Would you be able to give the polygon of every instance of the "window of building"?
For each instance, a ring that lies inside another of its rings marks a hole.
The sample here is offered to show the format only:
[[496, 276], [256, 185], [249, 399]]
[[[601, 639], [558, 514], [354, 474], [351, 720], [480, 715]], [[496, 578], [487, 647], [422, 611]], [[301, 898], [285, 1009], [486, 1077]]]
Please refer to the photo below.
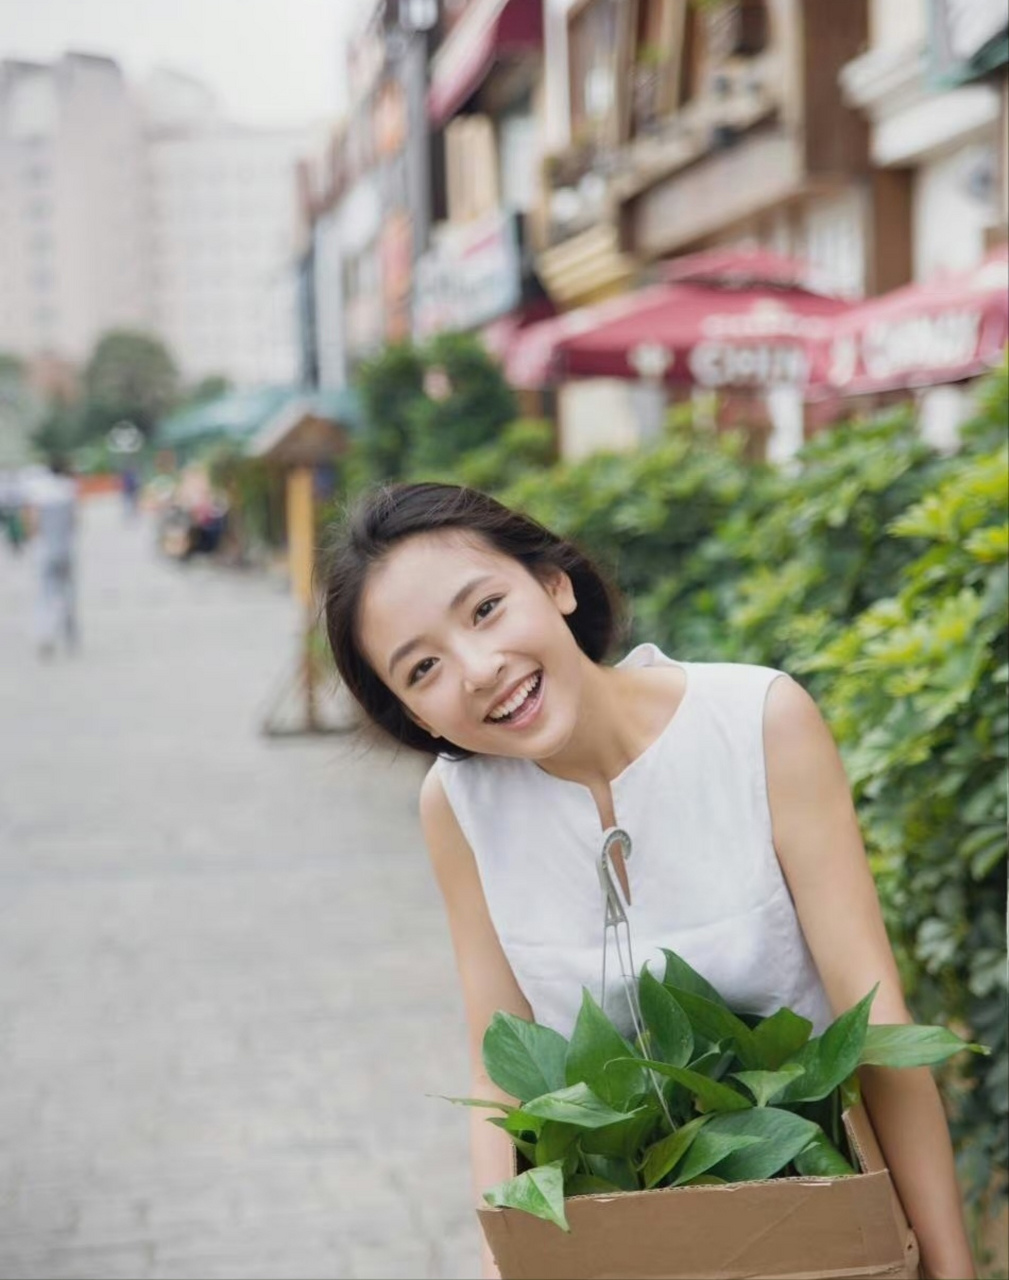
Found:
[[619, 0], [588, 0], [569, 18], [569, 67], [572, 138], [576, 144], [587, 142], [615, 146], [626, 136], [628, 83], [627, 69], [630, 59], [630, 20], [632, 7]]

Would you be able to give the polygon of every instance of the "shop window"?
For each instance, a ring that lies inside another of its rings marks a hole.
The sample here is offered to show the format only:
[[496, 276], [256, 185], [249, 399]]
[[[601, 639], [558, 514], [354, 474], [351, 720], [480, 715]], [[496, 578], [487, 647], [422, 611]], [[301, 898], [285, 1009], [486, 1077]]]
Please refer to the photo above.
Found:
[[631, 93], [631, 109], [633, 133], [648, 133], [655, 127], [661, 117], [675, 110], [679, 104], [678, 93], [684, 29], [688, 0], [638, 0]]
[[705, 18], [708, 52], [713, 65], [717, 65], [735, 57], [752, 57], [764, 51], [768, 42], [768, 18], [766, 0], [733, 0], [733, 2], [716, 5], [706, 12]]
[[586, 142], [614, 146], [627, 135], [628, 89], [627, 69], [631, 59], [631, 39], [630, 20], [633, 8], [620, 0], [589, 0], [569, 18], [569, 62], [572, 138], [577, 145]]

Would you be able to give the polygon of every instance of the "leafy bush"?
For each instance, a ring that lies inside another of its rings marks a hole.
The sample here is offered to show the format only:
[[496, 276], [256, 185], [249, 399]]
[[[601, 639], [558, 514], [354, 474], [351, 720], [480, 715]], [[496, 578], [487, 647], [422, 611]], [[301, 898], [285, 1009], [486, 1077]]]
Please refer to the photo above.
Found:
[[424, 362], [420, 351], [413, 344], [392, 344], [360, 367], [357, 379], [365, 420], [359, 448], [366, 471], [374, 479], [398, 479], [404, 471], [410, 447], [410, 424], [412, 411], [417, 402], [424, 397]]
[[579, 544], [614, 573], [636, 607], [657, 581], [681, 568], [699, 545], [745, 498], [748, 488], [766, 474], [745, 464], [741, 436], [713, 437], [675, 418], [666, 436], [654, 449], [635, 453], [598, 453], [576, 463], [560, 463], [551, 470], [525, 476], [501, 493], [502, 501], [522, 509]]
[[891, 935], [898, 949], [910, 1003], [920, 1017], [966, 1024], [996, 1050], [990, 1061], [976, 1063], [954, 1091], [953, 1125], [968, 1186], [983, 1190], [993, 1170], [1006, 1169], [1009, 1059], [1006, 1030], [1006, 761], [1009, 756], [1007, 585], [1009, 452], [1005, 446], [957, 461], [939, 486], [891, 523], [890, 535], [919, 549], [890, 595], [863, 611], [818, 654], [807, 656], [797, 667], [824, 677], [823, 706], [840, 744], [858, 804]]
[[454, 469], [471, 452], [491, 446], [519, 413], [515, 398], [500, 369], [477, 339], [464, 334], [444, 333], [422, 346], [405, 343], [389, 346], [359, 369], [357, 378], [366, 420], [359, 448], [361, 461], [352, 474], [357, 485], [370, 480], [393, 480], [408, 476], [427, 479]]
[[937, 1063], [966, 1047], [955, 1035], [939, 1027], [867, 1025], [874, 991], [814, 1038], [811, 1022], [784, 1008], [767, 1018], [738, 1017], [709, 983], [674, 952], [665, 950], [666, 966], [662, 983], [644, 966], [637, 988], [642, 1033], [632, 1047], [586, 991], [570, 1042], [553, 1030], [500, 1011], [491, 1018], [482, 1046], [488, 1077], [521, 1105], [455, 1100], [504, 1112], [492, 1121], [506, 1131], [530, 1168], [485, 1194], [488, 1203], [524, 1210], [567, 1229], [564, 1196], [767, 1179], [791, 1174], [836, 1177], [856, 1172], [842, 1146], [841, 1108], [857, 1096], [857, 1067], [869, 1064], [900, 1067]]
[[423, 351], [428, 378], [444, 379], [444, 393], [421, 397], [411, 406], [409, 470], [413, 477], [424, 479], [455, 464], [469, 451], [488, 445], [519, 415], [517, 401], [499, 367], [476, 338], [460, 334], [438, 334]]

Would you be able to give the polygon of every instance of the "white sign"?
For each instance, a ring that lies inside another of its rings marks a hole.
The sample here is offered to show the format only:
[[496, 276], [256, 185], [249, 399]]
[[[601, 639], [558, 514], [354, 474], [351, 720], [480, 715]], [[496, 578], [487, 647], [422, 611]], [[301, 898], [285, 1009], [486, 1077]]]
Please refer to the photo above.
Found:
[[496, 212], [488, 217], [460, 227], [446, 225], [433, 249], [418, 260], [415, 274], [414, 323], [416, 336], [422, 340], [444, 330], [471, 330], [515, 309], [521, 300], [521, 263], [515, 215]]
[[879, 321], [869, 326], [862, 338], [861, 349], [862, 362], [868, 375], [875, 380], [889, 379], [895, 375], [917, 369], [953, 370], [970, 364], [976, 356], [982, 316], [978, 310], [970, 309], [918, 316], [896, 323]]
[[689, 367], [695, 381], [702, 386], [712, 388], [735, 385], [748, 386], [769, 386], [780, 384], [799, 386], [806, 384], [808, 376], [808, 362], [805, 350], [800, 346], [773, 344], [745, 344], [704, 341], [695, 345], [688, 358]]

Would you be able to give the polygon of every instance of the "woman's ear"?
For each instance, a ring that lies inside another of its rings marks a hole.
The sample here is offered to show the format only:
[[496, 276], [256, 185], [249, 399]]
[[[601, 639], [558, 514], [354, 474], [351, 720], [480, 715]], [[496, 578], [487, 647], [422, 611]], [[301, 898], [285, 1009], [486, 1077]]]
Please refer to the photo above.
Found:
[[574, 612], [578, 606], [570, 576], [564, 570], [554, 569], [543, 579], [544, 588], [554, 601], [562, 614], [566, 616]]

